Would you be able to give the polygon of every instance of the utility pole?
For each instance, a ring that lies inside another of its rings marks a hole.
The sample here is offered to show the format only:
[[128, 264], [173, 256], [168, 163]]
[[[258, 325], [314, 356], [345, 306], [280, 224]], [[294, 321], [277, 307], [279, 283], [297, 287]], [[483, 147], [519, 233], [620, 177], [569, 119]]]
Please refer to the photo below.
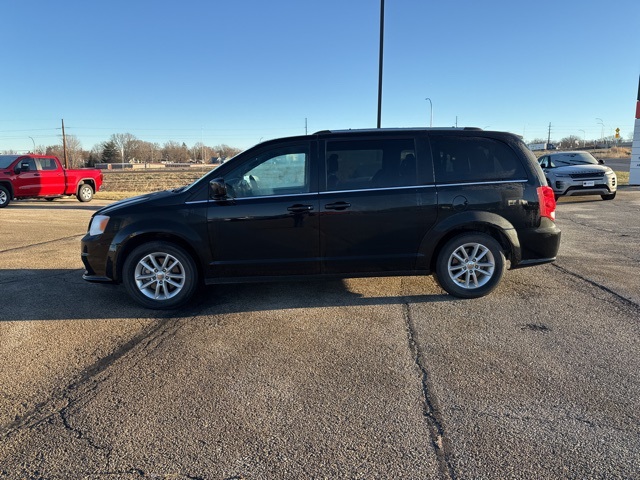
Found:
[[308, 135], [308, 128], [307, 123], [307, 119], [305, 116], [305, 135]]
[[380, 23], [380, 36], [379, 59], [379, 75], [378, 98], [378, 105], [377, 124], [377, 128], [381, 128], [381, 117], [382, 95], [382, 87], [383, 65], [383, 55], [384, 33], [384, 0], [381, 0]]
[[64, 125], [64, 121], [62, 118], [62, 130], [63, 144], [63, 148], [64, 164], [66, 170], [68, 167], [67, 153], [66, 142], [65, 129]]
[[551, 122], [549, 123], [548, 132], [548, 143], [547, 141], [548, 145], [550, 142], [551, 126]]

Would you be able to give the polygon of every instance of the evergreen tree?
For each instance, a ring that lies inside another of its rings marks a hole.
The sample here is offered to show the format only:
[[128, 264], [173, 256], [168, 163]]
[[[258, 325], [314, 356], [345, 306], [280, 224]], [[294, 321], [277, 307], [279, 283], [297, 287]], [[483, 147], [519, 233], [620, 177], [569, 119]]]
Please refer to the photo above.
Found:
[[120, 159], [120, 153], [117, 148], [116, 144], [112, 141], [104, 142], [101, 158], [102, 162], [107, 163], [112, 163], [116, 162], [117, 163]]

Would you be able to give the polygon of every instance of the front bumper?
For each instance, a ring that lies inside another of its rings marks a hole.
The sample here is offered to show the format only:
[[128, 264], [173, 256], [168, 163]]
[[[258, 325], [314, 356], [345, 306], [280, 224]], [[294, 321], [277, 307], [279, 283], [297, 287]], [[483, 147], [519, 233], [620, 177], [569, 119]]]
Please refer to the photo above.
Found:
[[568, 178], [556, 179], [553, 183], [552, 187], [555, 194], [567, 196], [588, 195], [608, 195], [617, 191], [617, 177], [611, 176], [610, 178], [586, 179], [574, 179]]
[[81, 259], [85, 268], [85, 272], [83, 275], [83, 279], [90, 282], [103, 283], [116, 283], [114, 264], [110, 249], [110, 242], [104, 240], [99, 236], [93, 236], [86, 234], [81, 240]]

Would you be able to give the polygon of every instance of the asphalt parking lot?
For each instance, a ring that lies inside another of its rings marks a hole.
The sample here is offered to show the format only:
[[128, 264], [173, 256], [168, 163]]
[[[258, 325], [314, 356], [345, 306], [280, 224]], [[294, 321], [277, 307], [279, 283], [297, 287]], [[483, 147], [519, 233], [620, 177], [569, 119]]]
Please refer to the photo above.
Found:
[[445, 294], [430, 277], [379, 278], [207, 287], [188, 308], [172, 313], [159, 313], [136, 307], [121, 288], [84, 283], [78, 245], [93, 211], [109, 202], [82, 204], [74, 200], [14, 202], [0, 213], [0, 479], [99, 479], [418, 478], [424, 479], [511, 478], [638, 478], [640, 454], [640, 187], [625, 187], [612, 202], [595, 197], [561, 198], [556, 215], [564, 236], [556, 264], [507, 272], [502, 284], [491, 296], [476, 300], [458, 300]]

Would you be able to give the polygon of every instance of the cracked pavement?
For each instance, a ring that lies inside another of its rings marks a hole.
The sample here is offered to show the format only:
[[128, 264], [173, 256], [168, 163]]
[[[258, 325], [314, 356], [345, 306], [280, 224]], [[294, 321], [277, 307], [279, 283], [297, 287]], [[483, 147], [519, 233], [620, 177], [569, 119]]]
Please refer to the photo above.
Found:
[[634, 478], [640, 459], [640, 277], [635, 274], [640, 258], [640, 190], [627, 187], [611, 202], [588, 197], [561, 199], [557, 215], [564, 238], [557, 264], [506, 272], [502, 285], [488, 298], [464, 301], [445, 296], [431, 277], [380, 278], [221, 286], [204, 289], [190, 306], [173, 314], [146, 311], [131, 303], [122, 289], [83, 282], [78, 242], [98, 201], [85, 206], [74, 200], [18, 202], [0, 212], [0, 286], [3, 296], [0, 322], [0, 479], [215, 479], [329, 477], [368, 478]]

